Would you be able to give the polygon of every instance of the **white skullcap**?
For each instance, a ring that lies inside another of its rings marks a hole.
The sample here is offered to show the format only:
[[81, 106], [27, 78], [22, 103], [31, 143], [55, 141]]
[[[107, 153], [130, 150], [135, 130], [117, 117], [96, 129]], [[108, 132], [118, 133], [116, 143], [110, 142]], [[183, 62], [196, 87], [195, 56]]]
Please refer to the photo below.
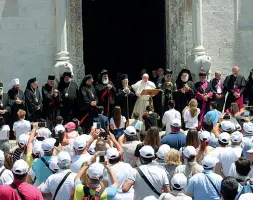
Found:
[[143, 77], [148, 77], [149, 79], [149, 76], [146, 72], [145, 74], [144, 72]]
[[18, 85], [19, 83], [19, 79], [17, 78], [13, 79], [12, 79], [10, 83], [10, 89], [12, 89], [14, 85]]

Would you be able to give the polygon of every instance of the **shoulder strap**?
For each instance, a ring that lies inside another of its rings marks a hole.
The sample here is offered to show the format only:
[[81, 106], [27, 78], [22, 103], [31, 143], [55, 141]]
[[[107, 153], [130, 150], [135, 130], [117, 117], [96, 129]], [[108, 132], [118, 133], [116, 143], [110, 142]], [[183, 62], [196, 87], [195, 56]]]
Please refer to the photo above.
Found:
[[50, 168], [48, 163], [44, 158], [44, 157], [39, 158], [41, 159], [41, 160], [52, 173], [54, 173]]
[[220, 198], [220, 194], [218, 190], [214, 184], [208, 176], [208, 174], [207, 176], [204, 172], [204, 174], [212, 185], [215, 190], [217, 193]]
[[10, 186], [17, 191], [18, 195], [20, 196], [21, 200], [25, 200], [25, 199], [24, 195], [20, 192], [17, 186], [16, 186], [13, 182]]
[[0, 173], [0, 178], [5, 170], [5, 167]]
[[136, 169], [140, 175], [143, 179], [153, 192], [159, 196], [162, 194], [158, 192], [150, 182], [138, 166]]
[[52, 200], [56, 200], [55, 199], [57, 195], [59, 190], [67, 178], [72, 172], [71, 171], [67, 173], [63, 178], [57, 187], [56, 191], [55, 192], [54, 196]]
[[97, 197], [101, 197], [102, 193], [105, 191], [105, 187], [102, 187], [99, 192], [96, 192], [95, 196]]

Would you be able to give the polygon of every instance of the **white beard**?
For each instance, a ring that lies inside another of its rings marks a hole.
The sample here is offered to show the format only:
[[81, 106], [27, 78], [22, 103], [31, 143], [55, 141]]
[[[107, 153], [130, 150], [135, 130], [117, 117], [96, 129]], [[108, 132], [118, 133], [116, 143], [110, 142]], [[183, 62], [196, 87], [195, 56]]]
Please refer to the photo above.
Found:
[[3, 88], [1, 88], [0, 92], [0, 96], [4, 95], [3, 94]]
[[102, 79], [102, 83], [106, 85], [109, 83], [109, 79]]
[[64, 80], [65, 83], [68, 83], [72, 80], [70, 79], [68, 80]]
[[187, 82], [189, 78], [188, 76], [185, 78], [181, 77], [181, 81], [183, 82]]

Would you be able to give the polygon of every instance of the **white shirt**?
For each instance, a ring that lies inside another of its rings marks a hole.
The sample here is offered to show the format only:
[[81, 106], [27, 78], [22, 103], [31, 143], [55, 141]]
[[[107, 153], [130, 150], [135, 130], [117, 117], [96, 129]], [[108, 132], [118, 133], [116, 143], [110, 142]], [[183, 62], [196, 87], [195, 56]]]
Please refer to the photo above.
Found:
[[[52, 196], [54, 196], [56, 190], [59, 184], [63, 178], [70, 170], [59, 170], [57, 173], [50, 175], [46, 181], [44, 186], [40, 189], [42, 193], [51, 193]], [[76, 173], [71, 173], [64, 182], [64, 183], [59, 190], [55, 200], [69, 200], [71, 195], [72, 187], [74, 187], [74, 179], [76, 175]]]
[[[169, 181], [165, 170], [161, 167], [156, 165], [156, 164], [151, 163], [147, 165], [142, 165], [139, 167], [143, 173], [154, 187], [159, 193], [163, 190], [164, 186], [168, 186], [169, 185]], [[146, 183], [140, 175], [136, 169], [132, 169], [131, 173], [128, 179], [134, 181], [134, 191], [135, 189], [134, 196], [134, 200], [142, 200], [147, 196], [154, 196], [158, 199], [158, 195], [155, 194]]]
[[185, 127], [188, 128], [196, 127], [194, 128], [198, 127], [198, 115], [200, 114], [200, 110], [198, 107], [197, 113], [192, 119], [190, 111], [191, 110], [187, 109], [185, 110], [184, 115]]
[[123, 158], [125, 163], [127, 163], [132, 164], [135, 151], [135, 150], [137, 146], [137, 145], [141, 143], [140, 141], [129, 141], [131, 142], [127, 142], [123, 144], [122, 143], [122, 147], [124, 151]]
[[231, 145], [231, 147], [235, 153], [238, 159], [242, 156], [242, 148], [238, 145], [234, 145], [236, 146], [232, 145], [234, 146]]
[[0, 169], [0, 171], [1, 173], [3, 169], [5, 169], [0, 178], [0, 185], [10, 184], [12, 183], [14, 179], [13, 174], [10, 170], [6, 169], [5, 168], [3, 165]]
[[172, 120], [176, 118], [181, 120], [181, 116], [180, 112], [174, 109], [169, 109], [171, 110], [166, 111], [164, 114], [162, 121], [163, 124], [166, 125], [166, 130], [165, 134], [167, 134], [171, 133], [171, 126]]
[[9, 139], [8, 134], [10, 130], [10, 127], [7, 125], [3, 125], [1, 129], [0, 130], [0, 140], [8, 140]]
[[[173, 191], [170, 193], [164, 193], [160, 196], [158, 200], [192, 200], [192, 198], [188, 196], [181, 192]], [[173, 194], [175, 195], [172, 195]]]
[[120, 126], [121, 127], [117, 128], [114, 122], [114, 120], [112, 117], [110, 120], [110, 124], [112, 124], [115, 130], [116, 129], [120, 129], [125, 128], [126, 118], [123, 116], [121, 116], [121, 121]]
[[83, 163], [88, 161], [90, 160], [92, 156], [88, 153], [84, 154], [78, 155], [73, 158], [72, 159], [72, 163], [70, 167], [71, 171], [75, 173], [78, 173]]
[[27, 134], [31, 129], [31, 123], [29, 121], [25, 120], [21, 119], [23, 120], [20, 120], [14, 123], [13, 127], [13, 131], [17, 132], [16, 133], [16, 140], [18, 139], [21, 134]]
[[[128, 178], [130, 174], [132, 169], [131, 165], [128, 164], [123, 162], [118, 162], [120, 163], [115, 164], [112, 166], [111, 167], [112, 173], [113, 171], [115, 175], [119, 185], [117, 192], [113, 200], [123, 200], [121, 199], [133, 200], [134, 196], [134, 192], [133, 188], [129, 188], [131, 189], [126, 193], [123, 193], [122, 191], [122, 187], [125, 181], [129, 179]], [[108, 184], [109, 186], [112, 185], [109, 175], [107, 175]]]
[[63, 125], [61, 124], [57, 124], [54, 129], [55, 131], [55, 135], [58, 135], [58, 132], [61, 131], [65, 131], [65, 129]]

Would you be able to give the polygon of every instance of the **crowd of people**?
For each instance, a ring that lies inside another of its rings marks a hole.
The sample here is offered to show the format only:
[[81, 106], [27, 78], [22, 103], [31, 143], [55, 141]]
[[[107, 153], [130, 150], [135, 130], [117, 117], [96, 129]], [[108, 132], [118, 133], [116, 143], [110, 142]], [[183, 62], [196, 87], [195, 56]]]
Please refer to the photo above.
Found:
[[[116, 199], [131, 200], [191, 200], [242, 200], [253, 199], [253, 108], [253, 81], [253, 69], [247, 81], [239, 73], [239, 67], [233, 67], [231, 75], [222, 80], [220, 72], [215, 72], [215, 78], [209, 82], [205, 70], [199, 73], [199, 82], [193, 83], [189, 69], [182, 69], [174, 82], [173, 71], [160, 69], [153, 71], [150, 78], [144, 69], [141, 73], [142, 80], [130, 86], [127, 74], [119, 75], [119, 82], [114, 85], [109, 78], [107, 70], [102, 70], [95, 84], [91, 74], [85, 76], [78, 88], [70, 72], [64, 72], [58, 84], [55, 80], [55, 76], [49, 74], [47, 83], [39, 90], [36, 78], [30, 79], [24, 92], [20, 89], [19, 79], [13, 79], [10, 84], [10, 89], [7, 94], [3, 92], [3, 84], [0, 84], [0, 200], [36, 200], [44, 199], [63, 200]], [[157, 89], [157, 96], [143, 95], [145, 89]], [[15, 138], [17, 143], [14, 148], [10, 148], [9, 137]]]

